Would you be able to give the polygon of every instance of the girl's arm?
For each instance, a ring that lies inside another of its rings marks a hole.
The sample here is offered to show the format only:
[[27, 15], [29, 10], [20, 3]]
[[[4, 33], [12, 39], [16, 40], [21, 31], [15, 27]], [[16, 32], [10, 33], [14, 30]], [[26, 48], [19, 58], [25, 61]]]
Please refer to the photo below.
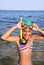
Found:
[[40, 35], [42, 36], [38, 35], [34, 35], [34, 39], [39, 40], [44, 40], [44, 31], [39, 28], [36, 24], [33, 24], [32, 26], [32, 30], [36, 31], [42, 34]]
[[20, 22], [15, 26], [14, 26], [4, 33], [1, 37], [3, 40], [15, 42], [20, 38], [17, 36], [10, 36], [10, 34], [14, 31], [19, 28], [21, 28], [21, 22]]

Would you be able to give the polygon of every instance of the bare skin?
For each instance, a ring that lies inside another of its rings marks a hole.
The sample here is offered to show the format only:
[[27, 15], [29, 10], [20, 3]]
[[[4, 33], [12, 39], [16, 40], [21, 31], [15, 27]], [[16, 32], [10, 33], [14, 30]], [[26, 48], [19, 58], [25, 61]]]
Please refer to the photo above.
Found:
[[[31, 31], [31, 28], [30, 30], [27, 26], [26, 28], [22, 28], [22, 32], [23, 38], [25, 41], [28, 40], [27, 43], [26, 45], [28, 49], [30, 46], [32, 41], [33, 42], [35, 40], [44, 40], [44, 31], [40, 29], [39, 28], [36, 24], [33, 24], [32, 27], [32, 29]], [[20, 22], [15, 26], [14, 26], [11, 28], [1, 36], [2, 39], [10, 42], [16, 42], [16, 43], [18, 47], [19, 49], [20, 47], [20, 42], [19, 44], [20, 38], [19, 36], [10, 36], [11, 33], [15, 30], [19, 28], [21, 28], [21, 22]], [[26, 49], [22, 51], [19, 51], [20, 56], [19, 59], [19, 64], [22, 65], [30, 65], [32, 61], [31, 60], [32, 50]], [[32, 30], [35, 30], [36, 31], [42, 34], [41, 36], [32, 34]], [[30, 40], [31, 38], [31, 41], [28, 41]]]

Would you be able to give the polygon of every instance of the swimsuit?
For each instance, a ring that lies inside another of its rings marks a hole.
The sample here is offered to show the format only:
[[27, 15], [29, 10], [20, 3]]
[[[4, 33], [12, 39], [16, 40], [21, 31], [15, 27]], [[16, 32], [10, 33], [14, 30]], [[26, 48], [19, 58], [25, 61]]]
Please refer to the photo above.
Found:
[[[33, 63], [29, 64], [32, 65], [32, 64]], [[19, 65], [21, 64], [16, 64]]]
[[[25, 45], [21, 45], [19, 49], [19, 51], [21, 51], [27, 49], [27, 46]], [[33, 45], [31, 45], [29, 49], [31, 50]]]
[[[28, 48], [26, 45], [25, 43], [25, 45], [21, 44], [20, 45], [19, 51], [20, 51], [24, 50]], [[32, 42], [29, 48], [30, 49], [32, 49], [33, 45], [33, 44]], [[30, 38], [30, 40], [31, 40], [31, 39]]]

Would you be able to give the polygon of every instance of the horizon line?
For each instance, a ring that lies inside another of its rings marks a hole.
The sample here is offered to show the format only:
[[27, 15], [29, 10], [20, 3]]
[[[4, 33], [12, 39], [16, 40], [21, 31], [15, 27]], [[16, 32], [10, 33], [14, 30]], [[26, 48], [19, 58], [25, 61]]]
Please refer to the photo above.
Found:
[[[17, 11], [22, 11], [44, 11], [44, 10], [18, 10]], [[11, 10], [11, 11], [16, 11], [17, 10], [14, 10], [15, 9], [10, 9], [10, 10], [8, 8], [9, 12]], [[1, 10], [7, 10], [5, 9], [0, 9]]]

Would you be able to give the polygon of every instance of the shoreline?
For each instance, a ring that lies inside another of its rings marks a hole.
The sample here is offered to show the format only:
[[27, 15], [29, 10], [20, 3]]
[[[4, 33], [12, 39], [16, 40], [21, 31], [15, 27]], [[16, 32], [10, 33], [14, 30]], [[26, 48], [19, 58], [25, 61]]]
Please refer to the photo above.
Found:
[[[18, 64], [18, 60], [12, 58], [8, 56], [8, 57], [1, 58], [0, 61], [0, 65], [17, 65]], [[32, 61], [32, 64], [35, 65], [44, 65], [44, 62], [38, 61]]]
[[[12, 42], [1, 41], [0, 44], [1, 53], [0, 54], [0, 65], [16, 65], [18, 61], [19, 57], [18, 50], [16, 49], [18, 49], [16, 44]], [[44, 65], [44, 46], [44, 42], [35, 41], [33, 45], [32, 56], [33, 65]], [[43, 52], [39, 51], [42, 50]], [[37, 53], [37, 51], [38, 51], [38, 52]], [[6, 62], [5, 63], [5, 61], [6, 61]]]
[[[1, 51], [0, 55], [0, 59], [7, 56], [12, 57], [14, 60], [14, 58], [17, 59], [19, 58], [18, 49], [16, 44], [12, 42], [9, 42], [4, 41], [0, 42], [0, 50], [1, 48], [0, 52]], [[35, 41], [33, 45], [32, 54], [32, 60], [33, 60], [36, 61], [34, 60], [44, 61], [44, 42], [41, 42]]]

